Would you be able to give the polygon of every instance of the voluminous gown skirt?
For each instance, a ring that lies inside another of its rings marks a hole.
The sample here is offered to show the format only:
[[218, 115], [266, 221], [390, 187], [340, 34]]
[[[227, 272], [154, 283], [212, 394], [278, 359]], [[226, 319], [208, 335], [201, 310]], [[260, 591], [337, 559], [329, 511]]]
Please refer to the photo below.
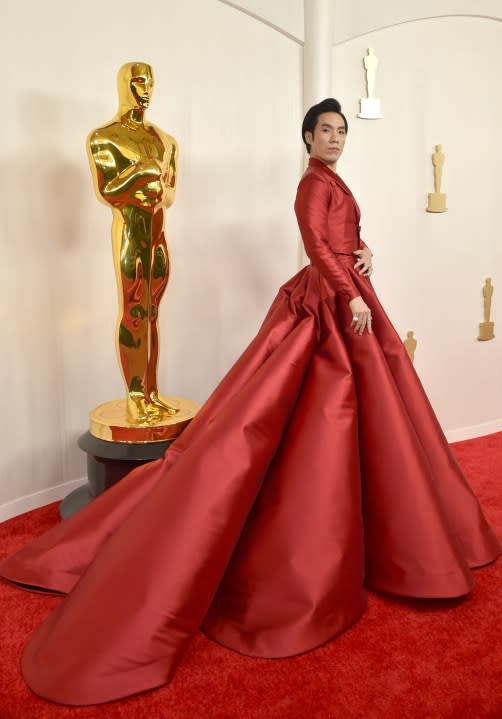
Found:
[[0, 574], [14, 582], [69, 594], [34, 634], [24, 652], [21, 670], [35, 693], [57, 702], [82, 705], [105, 702], [167, 683], [197, 627], [224, 646], [254, 657], [284, 657], [311, 650], [349, 627], [365, 609], [365, 586], [404, 597], [457, 597], [474, 587], [470, 569], [496, 560], [502, 550], [452, 454], [401, 341], [379, 303], [369, 280], [353, 270], [353, 256], [339, 256], [373, 314], [373, 334], [354, 334], [347, 300], [337, 296], [313, 265], [303, 269], [281, 288], [258, 334], [166, 456], [136, 470], [88, 506], [2, 562]]

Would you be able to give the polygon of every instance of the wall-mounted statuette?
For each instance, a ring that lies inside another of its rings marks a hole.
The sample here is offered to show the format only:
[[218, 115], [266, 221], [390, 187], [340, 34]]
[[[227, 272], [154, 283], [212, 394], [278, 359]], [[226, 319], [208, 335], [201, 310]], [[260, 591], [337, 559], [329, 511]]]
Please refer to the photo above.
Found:
[[445, 156], [440, 145], [435, 145], [435, 151], [432, 155], [432, 161], [434, 172], [434, 192], [428, 194], [428, 205], [425, 211], [436, 213], [447, 212], [446, 201], [446, 194], [441, 192], [442, 172], [445, 160]]
[[380, 110], [380, 100], [374, 97], [375, 76], [378, 63], [378, 59], [374, 52], [374, 48], [368, 48], [367, 53], [363, 60], [366, 76], [367, 98], [360, 98], [360, 111], [357, 117], [364, 119], [380, 119], [383, 117]]
[[478, 341], [485, 341], [495, 338], [494, 331], [494, 322], [490, 320], [492, 296], [493, 294], [493, 287], [491, 278], [486, 278], [485, 283], [482, 290], [484, 303], [484, 321], [479, 324], [479, 332]]
[[410, 360], [413, 364], [414, 360], [415, 351], [417, 346], [417, 341], [414, 335], [414, 331], [412, 330], [407, 332], [407, 336], [405, 340], [402, 340]]

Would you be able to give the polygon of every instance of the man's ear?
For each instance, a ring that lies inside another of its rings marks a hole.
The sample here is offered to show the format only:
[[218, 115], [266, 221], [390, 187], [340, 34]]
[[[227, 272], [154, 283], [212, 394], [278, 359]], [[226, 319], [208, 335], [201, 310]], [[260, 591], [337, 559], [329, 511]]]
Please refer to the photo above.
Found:
[[311, 145], [313, 140], [313, 133], [310, 131], [306, 131], [304, 136], [306, 141], [309, 145]]

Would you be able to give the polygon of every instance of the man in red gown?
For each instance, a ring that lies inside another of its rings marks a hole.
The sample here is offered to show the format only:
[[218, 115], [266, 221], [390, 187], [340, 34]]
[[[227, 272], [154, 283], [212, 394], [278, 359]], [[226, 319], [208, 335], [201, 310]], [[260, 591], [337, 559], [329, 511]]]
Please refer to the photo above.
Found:
[[37, 630], [24, 651], [21, 668], [30, 687], [41, 696], [57, 702], [81, 705], [104, 702], [158, 686], [170, 680], [189, 640], [198, 628], [228, 648], [253, 656], [282, 657], [311, 650], [349, 627], [364, 612], [367, 587], [402, 596], [458, 597], [473, 589], [471, 569], [495, 560], [502, 551], [450, 449], [402, 343], [381, 306], [370, 282], [371, 254], [360, 241], [359, 210], [351, 192], [335, 170], [345, 141], [346, 121], [336, 100], [327, 100], [308, 111], [302, 133], [311, 153], [310, 164], [299, 185], [295, 208], [305, 247], [312, 262], [281, 287], [259, 332], [193, 421], [162, 459], [140, 467], [92, 503], [0, 564], [0, 573], [11, 581], [70, 594]]

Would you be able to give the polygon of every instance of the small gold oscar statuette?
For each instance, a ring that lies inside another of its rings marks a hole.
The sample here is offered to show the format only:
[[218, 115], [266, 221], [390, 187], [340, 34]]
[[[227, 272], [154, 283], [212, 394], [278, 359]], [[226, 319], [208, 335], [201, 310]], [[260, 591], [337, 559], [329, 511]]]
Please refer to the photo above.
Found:
[[372, 48], [368, 48], [367, 53], [363, 60], [366, 78], [367, 98], [360, 98], [360, 111], [357, 117], [364, 119], [381, 119], [383, 116], [380, 109], [380, 100], [374, 96], [374, 91], [376, 71], [379, 61]]
[[486, 278], [482, 291], [484, 303], [484, 321], [479, 324], [479, 332], [478, 341], [486, 341], [494, 339], [494, 322], [490, 320], [492, 296], [493, 296], [493, 286], [491, 278]]
[[176, 437], [191, 420], [198, 409], [197, 403], [177, 397], [165, 397], [160, 394], [157, 384], [157, 370], [159, 351], [158, 315], [160, 302], [168, 283], [170, 264], [164, 229], [165, 211], [174, 201], [177, 173], [178, 147], [175, 138], [145, 120], [154, 87], [153, 71], [149, 63], [131, 62], [121, 67], [118, 73], [119, 110], [111, 121], [91, 132], [87, 140], [87, 150], [97, 198], [112, 209], [112, 248], [117, 282], [119, 307], [116, 334], [117, 354], [126, 389], [125, 399], [106, 402], [90, 411], [90, 433], [103, 441], [135, 443], [162, 442]]
[[417, 341], [414, 336], [414, 332], [415, 331], [411, 330], [407, 332], [407, 336], [403, 343], [407, 352], [409, 358], [412, 363], [414, 362], [414, 358], [415, 352], [417, 345]]
[[432, 155], [432, 161], [434, 172], [434, 192], [428, 194], [428, 205], [426, 209], [427, 212], [438, 213], [445, 212], [447, 211], [446, 202], [446, 194], [441, 192], [442, 173], [445, 160], [445, 156], [440, 145], [435, 145], [435, 151]]

